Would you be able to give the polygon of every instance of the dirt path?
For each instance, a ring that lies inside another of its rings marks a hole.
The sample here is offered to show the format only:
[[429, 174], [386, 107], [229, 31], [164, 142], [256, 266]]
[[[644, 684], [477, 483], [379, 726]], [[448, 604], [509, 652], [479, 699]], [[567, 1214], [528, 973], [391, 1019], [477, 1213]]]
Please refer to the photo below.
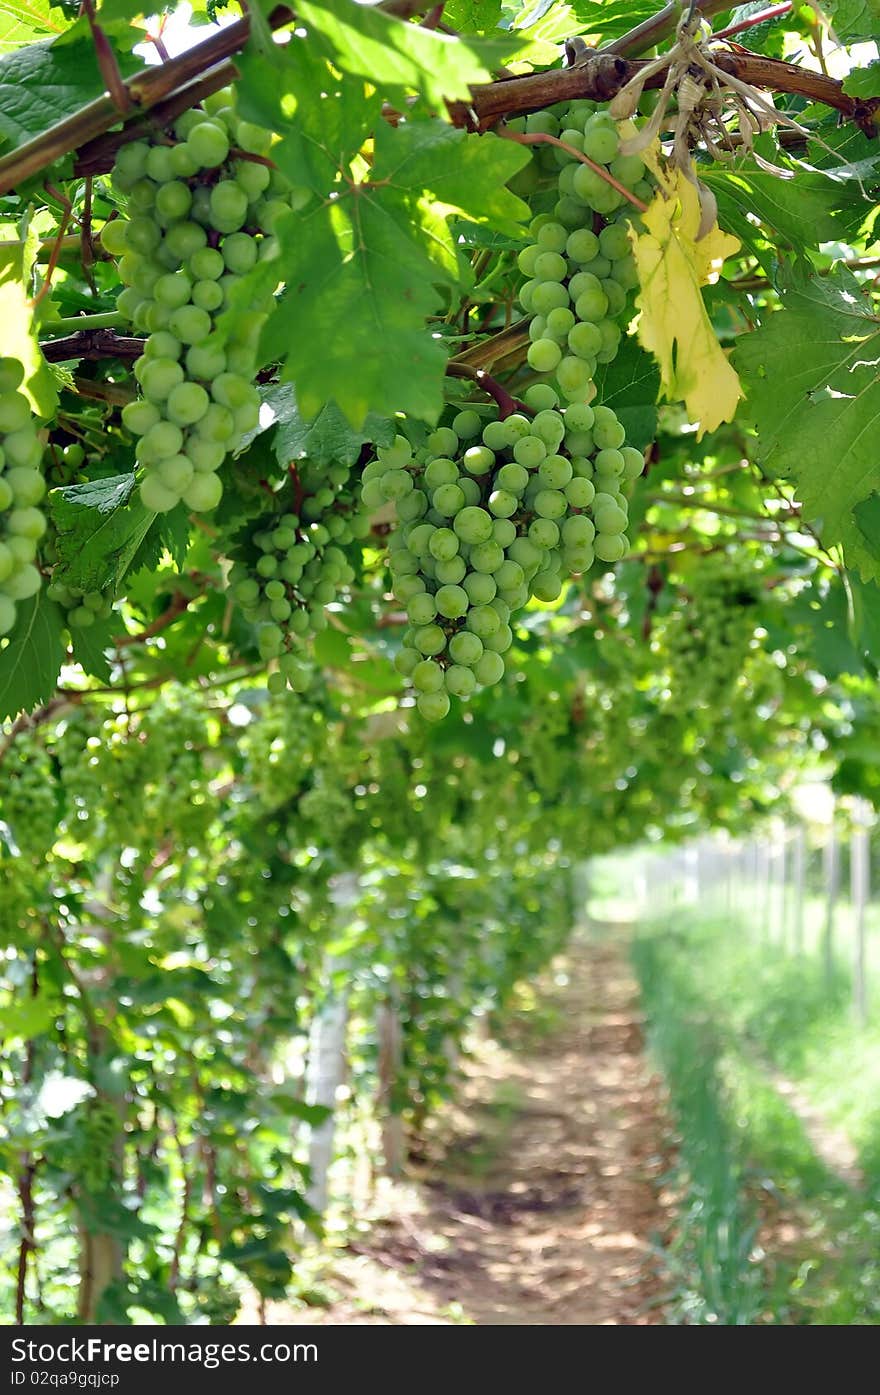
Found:
[[635, 985], [626, 964], [625, 948], [608, 941], [577, 946], [539, 1004], [550, 1031], [517, 1040], [506, 1049], [489, 1042], [471, 1065], [459, 1109], [448, 1121], [442, 1154], [425, 1162], [416, 1181], [384, 1185], [380, 1213], [364, 1237], [341, 1254], [325, 1284], [335, 1296], [329, 1307], [269, 1314], [269, 1322], [414, 1324], [463, 1322], [499, 1325], [634, 1325], [662, 1323], [652, 1245], [665, 1225], [653, 1180], [664, 1170], [662, 1121], [656, 1087], [644, 1060]]

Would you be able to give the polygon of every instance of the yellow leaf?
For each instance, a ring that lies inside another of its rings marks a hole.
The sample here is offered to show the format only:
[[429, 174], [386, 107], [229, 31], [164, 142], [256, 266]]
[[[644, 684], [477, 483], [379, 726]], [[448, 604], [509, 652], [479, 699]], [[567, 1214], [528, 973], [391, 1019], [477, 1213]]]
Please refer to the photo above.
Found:
[[633, 236], [633, 248], [640, 280], [638, 337], [643, 346], [657, 358], [661, 376], [661, 392], [668, 400], [684, 402], [691, 420], [699, 425], [698, 437], [733, 418], [741, 392], [739, 379], [720, 346], [711, 325], [699, 287], [716, 278], [724, 259], [738, 251], [741, 243], [715, 226], [697, 242], [701, 213], [697, 189], [679, 170], [665, 171], [655, 167], [661, 186], [642, 219], [646, 231]]

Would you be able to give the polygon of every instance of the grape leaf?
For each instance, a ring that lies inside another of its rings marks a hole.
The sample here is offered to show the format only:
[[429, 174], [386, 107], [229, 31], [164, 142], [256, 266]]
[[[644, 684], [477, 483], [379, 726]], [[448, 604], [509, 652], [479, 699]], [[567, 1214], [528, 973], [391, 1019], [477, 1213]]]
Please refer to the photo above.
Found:
[[182, 570], [188, 553], [191, 532], [189, 511], [184, 504], [180, 503], [174, 509], [157, 517], [155, 525], [164, 547], [170, 556], [178, 571]]
[[875, 491], [866, 499], [857, 504], [853, 510], [853, 518], [861, 538], [868, 552], [875, 562], [880, 566], [880, 494]]
[[880, 96], [880, 59], [874, 59], [865, 68], [855, 67], [845, 77], [842, 83], [843, 91], [848, 95], [859, 98], [867, 98]]
[[40, 350], [35, 332], [28, 285], [37, 251], [38, 237], [24, 222], [20, 244], [0, 249], [0, 356], [12, 357], [23, 365], [25, 374], [21, 390], [28, 398], [35, 413], [42, 418], [52, 417], [57, 403], [57, 393], [53, 376]]
[[88, 590], [116, 589], [133, 561], [156, 516], [145, 508], [136, 494], [134, 474], [120, 475], [54, 490], [49, 494], [49, 508], [57, 529], [58, 579], [68, 585]]
[[733, 417], [741, 393], [737, 376], [721, 349], [707, 314], [700, 289], [741, 244], [715, 227], [698, 241], [701, 213], [697, 191], [681, 171], [665, 172], [656, 168], [661, 187], [642, 219], [645, 231], [633, 235], [633, 250], [639, 272], [640, 290], [636, 305], [641, 312], [638, 327], [639, 340], [658, 360], [663, 395], [670, 401], [683, 400], [691, 421], [699, 425], [698, 438]]
[[499, 24], [501, 17], [501, 0], [448, 0], [444, 7], [444, 21], [458, 33], [484, 33], [495, 29]]
[[30, 711], [50, 698], [54, 692], [64, 655], [61, 609], [40, 591], [36, 596], [17, 604], [16, 624], [5, 638], [5, 643], [0, 650], [0, 720], [15, 716], [22, 711]]
[[68, 26], [61, 13], [46, 0], [0, 0], [0, 55], [14, 51], [41, 38], [63, 32]]
[[[99, 70], [92, 41], [86, 29], [80, 36], [69, 30], [56, 38], [34, 43], [0, 58], [0, 147], [4, 152], [16, 147], [60, 121], [75, 114], [82, 106], [104, 94], [105, 84]], [[135, 71], [142, 65], [130, 55], [120, 54], [118, 60], [123, 76]]]
[[433, 422], [441, 410], [445, 349], [424, 327], [425, 320], [441, 303], [438, 283], [456, 284], [459, 277], [458, 249], [448, 221], [451, 214], [505, 230], [515, 229], [526, 208], [503, 185], [530, 158], [525, 151], [496, 137], [467, 135], [437, 121], [407, 123], [396, 129], [384, 123], [376, 130], [373, 164], [368, 178], [312, 211], [279, 220], [280, 272], [288, 290], [267, 327], [262, 342], [264, 358], [285, 361], [285, 375], [295, 381], [301, 411], [313, 418], [332, 399], [357, 430], [370, 412], [389, 417], [399, 410]]
[[[600, 35], [608, 39], [620, 36], [638, 24], [654, 15], [658, 7], [650, 0], [606, 0], [571, 0], [571, 9], [576, 20], [579, 32]], [[518, 21], [520, 28], [535, 21], [529, 14]]]
[[306, 420], [300, 412], [292, 384], [270, 384], [261, 393], [264, 405], [269, 408], [273, 419], [267, 422], [268, 427], [277, 424], [273, 445], [276, 458], [282, 466], [307, 457], [321, 465], [328, 465], [336, 461], [351, 465], [355, 463], [365, 442], [390, 446], [396, 433], [394, 422], [369, 414], [360, 432], [353, 429], [334, 403], [328, 403], [314, 420]]
[[381, 100], [377, 94], [368, 95], [354, 84], [347, 84], [343, 100], [338, 79], [326, 63], [301, 39], [293, 36], [287, 46], [274, 48], [271, 61], [249, 48], [236, 59], [241, 76], [237, 89], [238, 106], [242, 116], [274, 131], [280, 138], [273, 148], [273, 159], [295, 184], [326, 197], [341, 169], [346, 169], [380, 118]]
[[455, 37], [398, 20], [367, 5], [355, 4], [350, 0], [301, 0], [296, 13], [308, 32], [310, 45], [322, 52], [340, 71], [359, 76], [384, 92], [394, 88], [420, 92], [433, 107], [442, 109], [444, 99], [468, 99], [470, 85], [492, 80], [492, 64], [509, 55], [509, 44], [466, 37]]
[[642, 450], [655, 438], [657, 421], [657, 400], [660, 384], [658, 371], [652, 356], [644, 352], [633, 337], [624, 337], [621, 342], [617, 355], [611, 363], [599, 365], [594, 376], [599, 401], [614, 410], [627, 431], [627, 443]]
[[836, 35], [845, 42], [876, 39], [880, 34], [880, 0], [829, 0], [824, 8], [833, 25]]
[[862, 582], [858, 576], [848, 573], [848, 581], [852, 603], [852, 629], [855, 643], [875, 672], [880, 666], [880, 588], [873, 582]]
[[852, 638], [849, 602], [846, 590], [840, 580], [835, 580], [825, 595], [819, 595], [816, 588], [810, 587], [785, 605], [785, 625], [787, 633], [801, 624], [809, 631], [811, 652], [819, 671], [830, 680], [844, 674], [857, 674], [863, 672], [862, 657]]
[[262, 337], [265, 356], [285, 360], [285, 374], [295, 380], [300, 404], [308, 416], [315, 416], [329, 400], [336, 400], [354, 426], [361, 426], [370, 410], [389, 413], [396, 409], [434, 421], [442, 407], [442, 380], [446, 358], [443, 347], [424, 333], [424, 320], [440, 305], [433, 264], [413, 240], [410, 229], [386, 214], [382, 199], [368, 195], [324, 205], [309, 217], [282, 219], [278, 229], [282, 242], [282, 263], [288, 287], [281, 313], [276, 312]]
[[[779, 58], [784, 56], [786, 33], [792, 30], [803, 32], [803, 24], [793, 9], [789, 14], [773, 16], [761, 23], [755, 24], [737, 35], [736, 42], [750, 50]], [[727, 22], [734, 24], [746, 19], [750, 19], [767, 11], [768, 7], [764, 0], [751, 0], [751, 3], [741, 5], [732, 10]]]
[[[717, 198], [719, 223], [764, 260], [762, 241], [755, 239], [754, 218], [800, 252], [821, 242], [844, 238], [847, 230], [841, 211], [863, 202], [859, 197], [857, 185], [847, 186], [818, 171], [798, 169], [796, 180], [785, 180], [767, 171], [746, 166], [727, 170], [716, 166], [700, 171], [700, 177]], [[772, 146], [760, 152], [784, 166], [788, 163]]]
[[733, 356], [747, 389], [747, 415], [757, 428], [759, 457], [766, 467], [793, 480], [807, 519], [820, 521], [824, 543], [844, 545], [849, 565], [857, 567], [868, 580], [880, 575], [880, 549], [876, 543], [870, 549], [853, 516], [853, 509], [880, 487], [880, 464], [876, 449], [877, 426], [880, 421], [880, 328], [864, 299], [858, 281], [840, 267], [830, 277], [793, 284], [782, 292], [782, 309], [770, 315], [760, 328], [742, 338]]
[[123, 629], [120, 617], [115, 613], [106, 619], [100, 619], [88, 628], [71, 627], [70, 632], [73, 657], [86, 674], [108, 683], [111, 678], [111, 670], [105, 651], [113, 648], [113, 642]]

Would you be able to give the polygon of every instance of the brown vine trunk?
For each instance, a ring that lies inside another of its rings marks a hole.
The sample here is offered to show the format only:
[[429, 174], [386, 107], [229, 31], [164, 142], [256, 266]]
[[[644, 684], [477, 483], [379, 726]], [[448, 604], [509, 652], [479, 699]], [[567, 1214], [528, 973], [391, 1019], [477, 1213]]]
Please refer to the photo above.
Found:
[[99, 1323], [100, 1302], [105, 1292], [122, 1277], [124, 1255], [122, 1246], [118, 1238], [108, 1233], [91, 1233], [80, 1226], [80, 1257], [79, 1268], [80, 1282], [77, 1315], [80, 1322], [93, 1325]]

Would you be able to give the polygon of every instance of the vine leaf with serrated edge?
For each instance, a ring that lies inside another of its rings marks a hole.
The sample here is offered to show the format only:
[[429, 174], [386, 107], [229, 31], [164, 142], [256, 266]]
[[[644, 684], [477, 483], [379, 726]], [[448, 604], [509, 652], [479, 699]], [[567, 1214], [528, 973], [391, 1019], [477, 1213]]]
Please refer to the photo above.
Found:
[[759, 459], [766, 468], [792, 480], [806, 519], [819, 524], [824, 545], [842, 545], [849, 566], [857, 569], [867, 581], [880, 576], [880, 540], [865, 535], [866, 526], [874, 533], [870, 514], [856, 518], [853, 511], [880, 487], [880, 464], [876, 448], [880, 409], [880, 324], [871, 313], [858, 281], [844, 268], [837, 268], [831, 276], [794, 283], [781, 290], [782, 308], [769, 316], [759, 329], [741, 338], [733, 354], [747, 392], [746, 414], [757, 430]]
[[390, 417], [400, 410], [433, 422], [442, 410], [446, 350], [425, 328], [425, 320], [443, 304], [439, 285], [457, 285], [461, 275], [458, 250], [449, 222], [450, 215], [516, 233], [528, 210], [503, 186], [530, 158], [528, 152], [496, 137], [467, 135], [437, 121], [377, 128], [370, 180], [346, 185], [340, 195], [303, 214], [292, 214], [279, 221], [280, 256], [268, 274], [282, 277], [288, 290], [263, 334], [263, 356], [285, 362], [285, 376], [294, 380], [303, 415], [314, 417], [328, 401], [334, 401], [355, 429], [361, 427], [369, 413]]
[[39, 704], [47, 702], [54, 692], [64, 655], [62, 611], [58, 605], [48, 600], [44, 592], [40, 591], [34, 596], [17, 604], [16, 624], [5, 638], [5, 644], [0, 653], [0, 720], [16, 716], [21, 711], [31, 712]]

